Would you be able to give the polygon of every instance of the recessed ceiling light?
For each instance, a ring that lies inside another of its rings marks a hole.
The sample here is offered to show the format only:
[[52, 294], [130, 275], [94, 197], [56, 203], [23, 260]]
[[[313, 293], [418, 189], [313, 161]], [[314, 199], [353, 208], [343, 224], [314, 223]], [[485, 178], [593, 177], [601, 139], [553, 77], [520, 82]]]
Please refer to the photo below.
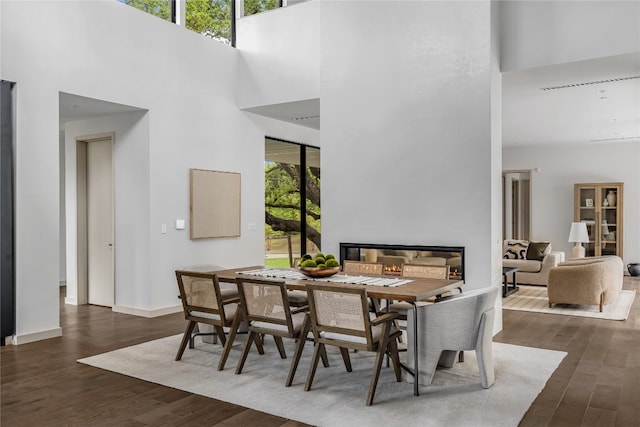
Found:
[[601, 94], [607, 92], [604, 90], [597, 90], [596, 93]]
[[614, 122], [618, 119], [614, 118], [612, 118], [608, 120], [610, 121], [608, 122]]
[[599, 98], [602, 100], [606, 99], [609, 97], [603, 96]]

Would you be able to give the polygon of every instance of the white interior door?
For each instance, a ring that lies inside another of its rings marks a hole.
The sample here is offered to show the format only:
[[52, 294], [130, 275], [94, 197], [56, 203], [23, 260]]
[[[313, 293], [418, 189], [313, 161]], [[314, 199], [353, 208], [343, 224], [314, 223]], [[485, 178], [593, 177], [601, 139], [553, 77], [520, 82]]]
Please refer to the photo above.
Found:
[[87, 275], [88, 303], [93, 304], [112, 307], [114, 303], [114, 264], [113, 231], [113, 193], [112, 160], [112, 139], [107, 140], [91, 141], [87, 143], [87, 264], [88, 268]]

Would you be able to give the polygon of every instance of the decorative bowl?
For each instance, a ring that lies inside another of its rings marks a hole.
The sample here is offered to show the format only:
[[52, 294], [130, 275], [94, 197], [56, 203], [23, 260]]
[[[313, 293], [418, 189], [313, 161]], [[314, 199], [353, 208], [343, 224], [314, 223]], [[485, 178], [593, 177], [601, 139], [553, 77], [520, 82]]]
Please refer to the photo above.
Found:
[[329, 277], [339, 272], [341, 267], [328, 267], [324, 268], [310, 267], [299, 267], [299, 271], [306, 276], [314, 278], [320, 278]]
[[631, 276], [640, 276], [640, 263], [631, 263], [627, 265], [628, 270]]

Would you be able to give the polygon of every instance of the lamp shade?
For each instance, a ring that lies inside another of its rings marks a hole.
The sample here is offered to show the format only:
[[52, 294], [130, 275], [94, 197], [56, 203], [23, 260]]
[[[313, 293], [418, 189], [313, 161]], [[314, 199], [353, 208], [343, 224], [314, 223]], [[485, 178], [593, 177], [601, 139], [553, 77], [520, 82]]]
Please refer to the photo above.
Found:
[[577, 243], [575, 242], [584, 243], [589, 242], [589, 237], [587, 229], [586, 224], [582, 222], [572, 222], [568, 242]]

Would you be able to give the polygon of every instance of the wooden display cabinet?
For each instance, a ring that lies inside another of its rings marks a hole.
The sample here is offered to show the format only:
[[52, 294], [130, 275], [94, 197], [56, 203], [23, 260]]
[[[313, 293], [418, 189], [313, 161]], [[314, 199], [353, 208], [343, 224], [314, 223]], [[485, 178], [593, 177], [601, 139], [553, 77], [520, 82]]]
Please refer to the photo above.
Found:
[[586, 223], [589, 236], [589, 242], [585, 244], [585, 256], [589, 257], [607, 255], [616, 255], [622, 258], [623, 244], [623, 183], [580, 183], [574, 185], [574, 221]]

